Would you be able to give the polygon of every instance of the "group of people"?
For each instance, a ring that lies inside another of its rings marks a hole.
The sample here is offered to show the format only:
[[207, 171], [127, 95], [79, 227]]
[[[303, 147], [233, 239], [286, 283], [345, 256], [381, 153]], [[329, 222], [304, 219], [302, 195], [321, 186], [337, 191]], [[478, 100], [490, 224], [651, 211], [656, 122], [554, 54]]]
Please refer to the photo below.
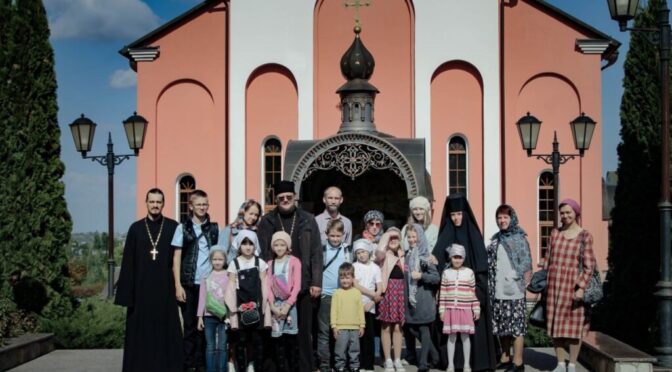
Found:
[[[376, 355], [380, 355], [386, 372], [404, 371], [406, 363], [416, 364], [419, 371], [428, 371], [430, 366], [451, 371], [492, 370], [523, 371], [523, 338], [527, 331], [526, 287], [533, 273], [529, 243], [513, 208], [504, 204], [494, 214], [499, 228], [487, 247], [467, 199], [461, 194], [447, 196], [439, 227], [432, 224], [432, 208], [428, 199], [420, 196], [410, 200], [408, 224], [384, 228], [385, 218], [381, 211], [371, 210], [364, 215], [362, 235], [353, 238], [353, 223], [338, 211], [344, 199], [340, 189], [331, 186], [324, 191], [325, 211], [316, 217], [298, 207], [293, 182], [281, 181], [276, 187], [276, 208], [262, 216], [261, 204], [251, 199], [243, 203], [235, 221], [222, 229], [208, 217], [208, 194], [196, 189], [189, 198], [190, 219], [181, 224], [163, 216], [164, 196], [160, 189], [148, 190], [146, 197], [148, 216], [132, 224], [127, 235], [115, 303], [128, 307], [123, 367], [124, 371], [176, 371], [189, 370], [226, 371], [234, 367], [239, 371], [373, 371]], [[583, 292], [595, 266], [591, 234], [580, 226], [581, 207], [569, 198], [560, 204], [561, 227], [551, 233], [549, 253], [544, 264], [548, 272], [547, 331], [553, 339], [558, 361], [556, 372], [574, 371], [581, 339], [589, 324], [589, 308], [582, 303]], [[402, 357], [402, 337], [407, 350]]]

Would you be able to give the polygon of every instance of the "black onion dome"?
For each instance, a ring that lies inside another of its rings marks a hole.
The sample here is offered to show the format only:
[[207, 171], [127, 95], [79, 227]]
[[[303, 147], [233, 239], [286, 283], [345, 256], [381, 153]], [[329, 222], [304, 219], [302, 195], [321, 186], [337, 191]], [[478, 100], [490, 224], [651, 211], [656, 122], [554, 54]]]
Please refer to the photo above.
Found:
[[352, 44], [342, 57], [340, 62], [342, 75], [348, 80], [361, 79], [369, 80], [373, 73], [375, 65], [375, 63], [373, 56], [366, 48], [361, 41], [360, 36], [361, 28], [357, 25], [354, 30], [356, 35]]

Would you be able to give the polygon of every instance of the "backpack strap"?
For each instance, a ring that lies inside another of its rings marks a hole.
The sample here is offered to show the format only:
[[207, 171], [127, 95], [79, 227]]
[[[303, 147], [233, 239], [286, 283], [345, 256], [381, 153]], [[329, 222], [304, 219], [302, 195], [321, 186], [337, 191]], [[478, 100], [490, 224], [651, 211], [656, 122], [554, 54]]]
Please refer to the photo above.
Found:
[[240, 272], [240, 266], [237, 258], [236, 258], [232, 261], [234, 261], [234, 264], [236, 268], [237, 273], [239, 270]]
[[[341, 245], [336, 253], [323, 267], [323, 272], [333, 263], [340, 253], [343, 248], [343, 245]], [[324, 247], [324, 253], [327, 250], [326, 245]]]

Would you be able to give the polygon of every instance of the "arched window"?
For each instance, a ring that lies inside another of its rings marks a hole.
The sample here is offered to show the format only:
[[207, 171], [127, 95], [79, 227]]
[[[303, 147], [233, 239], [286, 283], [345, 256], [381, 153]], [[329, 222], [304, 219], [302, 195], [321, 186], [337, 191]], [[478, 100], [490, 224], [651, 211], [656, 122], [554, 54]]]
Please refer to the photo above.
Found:
[[466, 144], [465, 139], [459, 136], [456, 136], [450, 139], [448, 149], [448, 194], [461, 193], [467, 197], [467, 157]]
[[266, 213], [275, 207], [275, 192], [274, 187], [281, 179], [281, 144], [279, 140], [275, 138], [271, 138], [266, 141], [264, 145], [264, 208]]
[[545, 171], [540, 175], [538, 188], [539, 208], [539, 244], [541, 250], [539, 256], [540, 260], [545, 258], [549, 247], [550, 237], [554, 222], [554, 213], [556, 213], [554, 209], [554, 180], [553, 173], [549, 171]]
[[188, 205], [190, 196], [192, 192], [196, 189], [196, 183], [194, 178], [190, 175], [186, 175], [181, 177], [179, 183], [179, 199], [178, 203], [179, 217], [179, 222], [184, 223], [189, 217], [189, 209]]

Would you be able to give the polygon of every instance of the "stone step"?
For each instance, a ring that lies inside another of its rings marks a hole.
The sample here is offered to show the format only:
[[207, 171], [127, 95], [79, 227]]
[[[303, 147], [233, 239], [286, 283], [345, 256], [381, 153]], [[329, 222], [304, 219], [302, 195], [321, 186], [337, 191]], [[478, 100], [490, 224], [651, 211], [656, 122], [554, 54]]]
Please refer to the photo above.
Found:
[[28, 334], [13, 338], [7, 340], [8, 344], [0, 348], [0, 371], [4, 371], [14, 367], [28, 362], [54, 350], [53, 334], [47, 334], [41, 333], [39, 334]]

